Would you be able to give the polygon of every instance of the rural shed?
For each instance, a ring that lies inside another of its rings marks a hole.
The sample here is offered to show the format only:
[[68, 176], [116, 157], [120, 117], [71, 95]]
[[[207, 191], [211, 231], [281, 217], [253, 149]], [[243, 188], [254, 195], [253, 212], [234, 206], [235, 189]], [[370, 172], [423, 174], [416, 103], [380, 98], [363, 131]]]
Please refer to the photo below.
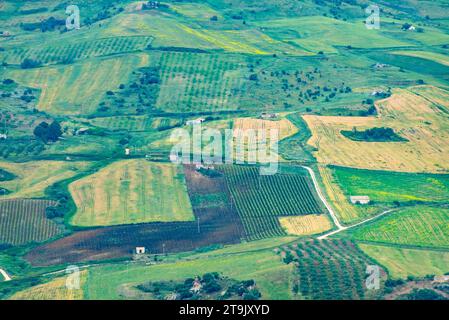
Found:
[[369, 196], [350, 196], [350, 199], [351, 203], [356, 204], [369, 204], [370, 200]]

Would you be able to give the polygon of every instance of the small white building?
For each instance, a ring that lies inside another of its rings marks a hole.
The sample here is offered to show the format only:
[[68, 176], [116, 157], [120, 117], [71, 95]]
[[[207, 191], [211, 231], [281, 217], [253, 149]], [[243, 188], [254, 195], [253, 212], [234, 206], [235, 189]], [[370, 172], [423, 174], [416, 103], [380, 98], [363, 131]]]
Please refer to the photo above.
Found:
[[206, 165], [200, 164], [196, 164], [195, 166], [196, 170], [202, 170], [200, 169], [209, 170], [213, 170], [216, 168], [212, 165]]
[[129, 156], [130, 154], [130, 148], [125, 148], [125, 155]]
[[273, 113], [269, 113], [263, 112], [265, 113], [262, 113], [260, 117], [263, 119], [275, 119], [277, 116], [277, 114]]
[[444, 275], [442, 276], [435, 276], [433, 282], [436, 283], [444, 283], [449, 282], [449, 275]]
[[352, 204], [360, 204], [365, 205], [363, 204], [368, 204], [370, 203], [370, 199], [369, 196], [350, 196], [350, 200]]
[[146, 250], [145, 247], [136, 247], [135, 250], [136, 254], [145, 254]]
[[2, 139], [6, 140], [7, 138], [7, 134], [6, 133], [4, 134], [0, 134], [0, 139]]
[[411, 25], [408, 29], [408, 31], [415, 31], [416, 29], [416, 27], [412, 25], [412, 27]]
[[203, 118], [197, 118], [199, 119], [188, 120], [186, 123], [186, 125], [191, 125], [200, 124], [206, 120]]

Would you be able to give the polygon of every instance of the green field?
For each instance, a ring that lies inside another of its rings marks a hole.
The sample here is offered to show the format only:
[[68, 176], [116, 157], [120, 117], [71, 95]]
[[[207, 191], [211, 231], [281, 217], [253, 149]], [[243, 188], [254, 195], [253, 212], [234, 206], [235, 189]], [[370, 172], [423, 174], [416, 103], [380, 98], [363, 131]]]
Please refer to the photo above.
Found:
[[411, 276], [422, 277], [428, 275], [443, 275], [449, 271], [449, 252], [445, 251], [436, 251], [417, 249], [409, 249], [405, 248], [381, 246], [377, 245], [359, 244], [359, 247], [368, 255], [380, 263], [388, 269], [390, 275], [394, 278], [407, 278], [407, 276]]
[[182, 120], [178, 118], [155, 118], [148, 116], [118, 116], [114, 117], [104, 117], [94, 118], [89, 121], [91, 124], [102, 128], [119, 131], [126, 131], [130, 132], [137, 131], [135, 132], [146, 131], [163, 130], [166, 128], [171, 128], [182, 124]]
[[5, 54], [6, 55], [0, 58], [10, 64], [20, 65], [24, 59], [32, 59], [43, 64], [64, 64], [73, 63], [74, 61], [81, 60], [93, 57], [98, 57], [144, 50], [152, 41], [152, 37], [140, 36], [134, 37], [114, 37], [88, 41], [77, 43], [62, 45], [58, 44], [48, 45], [41, 48], [40, 47], [24, 48], [17, 48]]
[[89, 176], [76, 181], [69, 185], [69, 189], [77, 207], [77, 211], [71, 220], [72, 224], [78, 226], [102, 226], [151, 222], [188, 221], [193, 219], [193, 213], [180, 167], [170, 164], [151, 163], [145, 160], [126, 160], [114, 163]]
[[45, 190], [50, 186], [62, 180], [68, 179], [85, 170], [88, 169], [91, 164], [87, 162], [74, 162], [52, 161], [35, 161], [31, 162], [20, 163], [4, 162], [0, 162], [0, 168], [12, 173], [16, 176], [14, 179], [0, 182], [0, 187], [9, 190], [10, 194], [4, 196], [0, 196], [1, 199], [26, 198], [41, 198], [45, 197]]
[[312, 16], [313, 17], [290, 18], [258, 22], [258, 25], [266, 28], [266, 32], [270, 35], [270, 31], [281, 36], [283, 30], [289, 30], [295, 32], [297, 36], [288, 40], [309, 51], [317, 53], [320, 51], [327, 53], [337, 53], [336, 46], [350, 46], [358, 48], [374, 48], [397, 47], [406, 46], [407, 42], [396, 40], [387, 36], [375, 30], [369, 30], [362, 25], [351, 22], [342, 21], [326, 17]]
[[37, 109], [43, 111], [58, 114], [90, 114], [95, 112], [106, 91], [110, 90], [114, 90], [121, 84], [127, 80], [133, 70], [139, 67], [147, 65], [149, 61], [149, 55], [140, 54], [117, 57], [99, 58], [90, 59], [78, 63], [65, 66], [57, 66], [47, 67], [29, 70], [14, 70], [8, 71], [7, 75], [23, 85], [40, 89], [41, 92]]
[[449, 197], [449, 175], [423, 174], [404, 173], [383, 171], [360, 170], [349, 168], [332, 166], [331, 170], [337, 182], [347, 196], [364, 195], [369, 196], [372, 201], [385, 203], [418, 201], [421, 202], [432, 202], [445, 203]]
[[349, 231], [349, 232], [354, 239], [372, 242], [386, 243], [391, 244], [430, 247], [448, 248], [449, 232], [449, 209], [445, 208], [422, 206], [416, 206], [402, 209], [397, 212], [393, 212], [379, 219]]
[[234, 59], [216, 55], [195, 53], [176, 52], [172, 53], [163, 53], [160, 62], [162, 66], [161, 71], [161, 77], [162, 81], [159, 96], [157, 102], [157, 107], [165, 111], [178, 112], [210, 110], [212, 111], [221, 110], [236, 110], [238, 106], [238, 99], [239, 95], [234, 93], [239, 91], [240, 83], [243, 79], [241, 60], [237, 57]]
[[283, 264], [279, 256], [275, 255], [270, 249], [257, 252], [251, 252], [185, 261], [149, 266], [132, 265], [128, 266], [119, 264], [93, 268], [89, 270], [88, 281], [85, 290], [87, 299], [125, 299], [129, 287], [148, 281], [183, 280], [188, 277], [194, 277], [209, 272], [219, 272], [226, 276], [240, 280], [254, 279], [258, 288], [261, 292], [264, 299], [288, 299], [292, 298], [291, 287], [292, 268], [288, 265]]

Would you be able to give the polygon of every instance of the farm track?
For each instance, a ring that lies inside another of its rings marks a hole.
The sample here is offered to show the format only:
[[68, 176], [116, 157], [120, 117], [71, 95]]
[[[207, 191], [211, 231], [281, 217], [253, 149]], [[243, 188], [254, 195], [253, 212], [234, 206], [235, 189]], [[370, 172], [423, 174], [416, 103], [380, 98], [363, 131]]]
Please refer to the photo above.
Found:
[[8, 281], [12, 280], [10, 276], [5, 272], [7, 271], [4, 271], [4, 270], [0, 268], [0, 274], [3, 276], [4, 280], [4, 281]]
[[318, 237], [319, 241], [328, 238], [328, 237], [339, 233], [348, 229], [356, 227], [376, 219], [387, 214], [391, 212], [396, 211], [396, 209], [390, 209], [383, 212], [377, 215], [362, 221], [349, 226], [342, 226], [339, 221], [334, 211], [327, 202], [322, 193], [317, 182], [316, 177], [314, 172], [311, 168], [306, 166], [301, 166], [309, 172], [311, 176], [317, 193], [319, 197], [327, 209], [337, 229], [325, 234]]

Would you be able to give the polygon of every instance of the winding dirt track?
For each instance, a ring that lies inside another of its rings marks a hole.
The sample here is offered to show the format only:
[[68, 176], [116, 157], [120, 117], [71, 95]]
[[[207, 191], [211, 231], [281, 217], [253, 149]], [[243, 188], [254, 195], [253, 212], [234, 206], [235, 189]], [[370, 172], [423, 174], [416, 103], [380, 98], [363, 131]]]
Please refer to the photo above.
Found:
[[0, 268], [0, 273], [3, 277], [5, 282], [6, 281], [10, 281], [11, 279], [11, 278], [4, 270]]
[[375, 216], [349, 226], [342, 226], [333, 210], [327, 202], [320, 189], [314, 172], [311, 168], [306, 166], [301, 166], [305, 169], [310, 173], [311, 177], [317, 193], [319, 197], [327, 209], [337, 229], [325, 234], [318, 237], [319, 240], [325, 239], [330, 236], [341, 232], [348, 229], [353, 228], [373, 220], [378, 218], [384, 215], [397, 210], [398, 209], [390, 209], [383, 212]]

